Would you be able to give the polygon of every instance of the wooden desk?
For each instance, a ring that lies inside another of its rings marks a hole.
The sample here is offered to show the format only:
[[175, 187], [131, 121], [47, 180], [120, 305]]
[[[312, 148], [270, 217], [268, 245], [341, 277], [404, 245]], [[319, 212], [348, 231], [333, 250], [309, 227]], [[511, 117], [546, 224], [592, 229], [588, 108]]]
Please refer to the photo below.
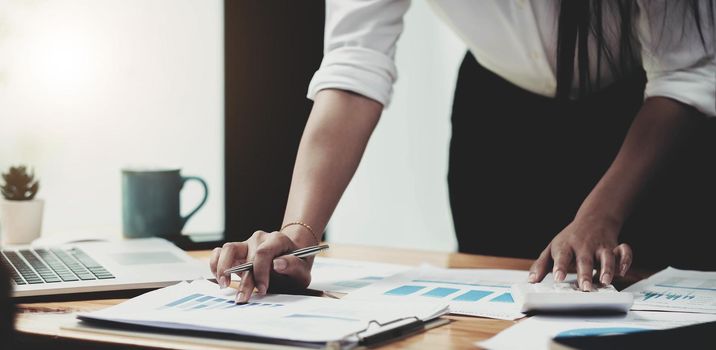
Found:
[[[91, 345], [95, 347], [122, 348], [197, 349], [236, 349], [236, 342], [226, 342], [218, 341], [209, 346], [204, 342], [194, 342], [189, 338], [182, 340], [150, 336], [142, 337], [96, 333], [64, 329], [60, 326], [75, 323], [74, 312], [96, 310], [122, 302], [125, 299], [105, 299], [97, 300], [45, 303], [21, 304], [16, 326], [22, 341], [37, 345], [45, 344], [62, 345], [68, 348]], [[387, 248], [332, 244], [330, 250], [320, 255], [330, 257], [416, 265], [425, 262], [444, 267], [479, 268], [528, 269], [532, 260], [481, 256], [457, 253], [446, 253]], [[487, 339], [516, 322], [459, 316], [446, 316], [454, 322], [385, 346], [386, 349], [459, 349], [472, 348], [475, 341]], [[197, 258], [207, 259], [209, 251], [190, 252]], [[273, 348], [256, 344], [244, 343], [246, 349]]]

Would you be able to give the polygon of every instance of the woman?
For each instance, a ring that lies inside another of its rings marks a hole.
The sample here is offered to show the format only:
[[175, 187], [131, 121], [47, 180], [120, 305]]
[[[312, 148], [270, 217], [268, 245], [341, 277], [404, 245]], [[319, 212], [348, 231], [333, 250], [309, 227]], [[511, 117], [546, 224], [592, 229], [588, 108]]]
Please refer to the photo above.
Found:
[[[716, 69], [713, 0], [693, 1], [484, 1], [433, 1], [434, 7], [470, 48], [460, 69], [453, 108], [453, 128], [448, 179], [453, 216], [460, 251], [486, 254], [537, 257], [528, 277], [532, 283], [542, 280], [552, 265], [555, 280], [562, 280], [569, 269], [576, 266], [580, 288], [588, 292], [592, 286], [594, 266], [599, 270], [594, 279], [606, 284], [628, 271], [633, 259], [630, 242], [648, 264], [670, 263], [674, 254], [693, 258], [691, 262], [712, 262], [703, 247], [680, 235], [685, 232], [700, 236], [715, 232], [712, 197], [716, 193], [710, 177], [716, 174], [708, 153], [714, 150], [714, 124], [708, 117], [716, 115]], [[258, 231], [246, 242], [228, 243], [214, 250], [210, 265], [223, 288], [229, 281], [222, 271], [245, 260], [254, 260], [254, 272], [244, 276], [236, 301], [246, 302], [255, 289], [262, 295], [270, 287], [280, 289], [308, 286], [311, 261], [279, 256], [290, 250], [316, 244], [356, 168], [384, 106], [389, 103], [396, 74], [393, 57], [409, 0], [328, 1], [324, 60], [310, 84], [308, 96], [315, 102], [298, 151], [283, 227], [277, 232]], [[670, 250], [684, 242], [687, 252]]]

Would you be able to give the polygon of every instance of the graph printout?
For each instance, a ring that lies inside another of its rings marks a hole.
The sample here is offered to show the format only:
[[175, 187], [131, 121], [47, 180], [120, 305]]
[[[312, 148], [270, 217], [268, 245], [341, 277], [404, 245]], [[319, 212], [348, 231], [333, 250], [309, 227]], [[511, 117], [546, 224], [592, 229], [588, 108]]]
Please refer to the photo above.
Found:
[[314, 261], [311, 273], [312, 276], [309, 288], [329, 292], [348, 293], [357, 289], [367, 286], [394, 274], [405, 271], [411, 268], [410, 266], [363, 261], [340, 259], [321, 257], [316, 257]]
[[421, 320], [433, 319], [447, 312], [447, 304], [438, 302], [415, 303], [410, 305], [390, 304], [360, 300], [347, 301], [335, 299], [295, 295], [282, 295], [278, 294], [252, 297], [251, 302], [239, 306], [233, 300], [236, 290], [227, 288], [222, 290], [215, 284], [202, 279], [189, 283], [185, 282], [146, 293], [117, 305], [89, 313], [79, 313], [78, 318], [87, 321], [98, 320], [178, 330], [206, 331], [294, 342], [322, 343], [333, 341], [355, 343], [354, 334], [363, 330], [374, 320], [383, 323], [417, 317]]
[[387, 300], [402, 301], [439, 300], [450, 304], [450, 313], [457, 314], [511, 320], [517, 319], [524, 316], [515, 303], [511, 294], [511, 284], [527, 281], [527, 271], [484, 269], [446, 269], [425, 265], [390, 277], [385, 278], [370, 285], [349, 293], [345, 298], [352, 299]]
[[623, 291], [634, 293], [634, 304], [631, 310], [675, 311], [716, 314], [716, 272], [709, 272], [681, 270], [669, 267], [644, 280], [636, 283]]

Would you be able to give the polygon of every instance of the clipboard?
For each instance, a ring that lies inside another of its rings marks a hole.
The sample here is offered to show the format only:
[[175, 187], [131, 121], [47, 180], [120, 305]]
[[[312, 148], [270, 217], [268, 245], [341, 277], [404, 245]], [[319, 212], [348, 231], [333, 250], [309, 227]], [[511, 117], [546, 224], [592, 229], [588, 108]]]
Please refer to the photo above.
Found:
[[[355, 334], [358, 339], [359, 346], [366, 348], [381, 346], [391, 342], [397, 341], [422, 332], [451, 323], [450, 319], [440, 317], [425, 321], [421, 320], [416, 317], [410, 317], [392, 321], [387, 323], [382, 324], [374, 320], [370, 322], [366, 329]], [[378, 332], [368, 334], [371, 325], [376, 325], [380, 327]]]
[[[448, 304], [437, 302], [428, 302], [412, 305], [390, 305], [361, 300], [340, 300], [291, 295], [271, 295], [260, 298], [246, 305], [238, 305], [230, 298], [231, 294], [217, 290], [215, 284], [205, 280], [184, 282], [147, 293], [109, 308], [75, 314], [82, 321], [79, 325], [89, 331], [101, 329], [106, 332], [112, 329], [141, 333], [146, 339], [155, 334], [188, 335], [200, 343], [204, 337], [219, 338], [235, 341], [277, 344], [313, 348], [355, 348], [361, 346], [371, 346], [402, 338], [446, 323], [433, 321], [448, 313]], [[215, 321], [224, 319], [230, 315], [244, 317], [242, 322], [225, 324]], [[327, 328], [318, 329], [313, 333], [303, 327], [307, 324], [320, 325]]]
[[[82, 322], [77, 320], [73, 323], [62, 325], [60, 328], [66, 331], [91, 333], [101, 338], [106, 336], [116, 342], [118, 337], [126, 337], [135, 342], [139, 339], [148, 341], [154, 344], [158, 341], [163, 341], [170, 345], [174, 343], [192, 344], [200, 346], [237, 347], [264, 350], [273, 349], [294, 350], [310, 348], [337, 349], [366, 349], [376, 347], [404, 339], [408, 337], [453, 322], [449, 319], [440, 317], [425, 321], [420, 320], [416, 317], [410, 317], [383, 323], [374, 320], [364, 329], [347, 336], [343, 341], [323, 344], [318, 347], [314, 344], [304, 343], [278, 342], [267, 338], [263, 339], [245, 337], [219, 336], [215, 334], [204, 332], [183, 332], [166, 329], [141, 326], [135, 326], [98, 322]], [[369, 329], [373, 326], [378, 327], [374, 330]]]

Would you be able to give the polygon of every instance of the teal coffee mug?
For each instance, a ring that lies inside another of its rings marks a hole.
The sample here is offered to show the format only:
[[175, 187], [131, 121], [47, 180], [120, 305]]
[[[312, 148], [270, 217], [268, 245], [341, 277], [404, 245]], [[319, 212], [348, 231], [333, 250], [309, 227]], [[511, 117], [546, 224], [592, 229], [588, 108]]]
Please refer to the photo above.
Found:
[[[204, 180], [195, 176], [182, 176], [179, 169], [157, 170], [131, 169], [122, 169], [122, 202], [123, 232], [126, 238], [155, 237], [173, 238], [180, 235], [183, 228], [189, 219], [205, 204], [208, 197], [208, 186]], [[203, 198], [197, 206], [185, 216], [181, 216], [180, 209], [180, 193], [186, 181], [196, 180], [203, 186], [204, 192]]]

